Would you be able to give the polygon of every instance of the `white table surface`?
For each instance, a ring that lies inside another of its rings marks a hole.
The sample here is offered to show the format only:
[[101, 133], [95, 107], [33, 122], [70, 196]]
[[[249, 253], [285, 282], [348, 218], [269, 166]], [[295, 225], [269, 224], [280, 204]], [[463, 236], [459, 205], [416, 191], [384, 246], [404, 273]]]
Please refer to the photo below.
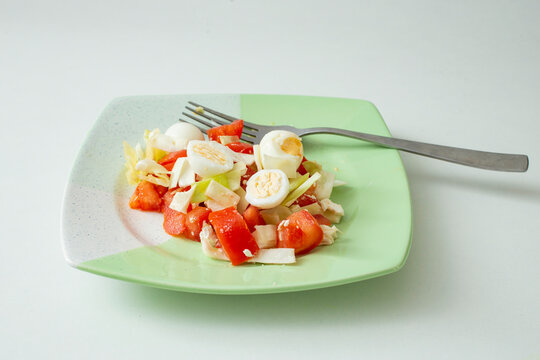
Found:
[[[539, 1], [412, 2], [246, 1], [159, 2], [129, 1], [69, 2], [71, 1], [0, 1], [0, 83], [1, 155], [0, 351], [5, 359], [97, 359], [218, 358], [275, 359], [292, 357], [318, 359], [540, 359], [540, 188], [539, 151], [540, 50]], [[277, 93], [353, 97], [371, 100], [378, 107], [394, 136], [443, 144], [503, 152], [527, 153], [532, 161], [527, 174], [498, 173], [463, 167], [403, 153], [402, 157], [409, 176], [413, 204], [414, 232], [411, 253], [403, 269], [392, 275], [339, 287], [305, 292], [259, 296], [209, 296], [160, 290], [92, 275], [69, 267], [64, 261], [60, 241], [60, 205], [70, 169], [85, 136], [102, 109], [114, 96], [183, 93]]]

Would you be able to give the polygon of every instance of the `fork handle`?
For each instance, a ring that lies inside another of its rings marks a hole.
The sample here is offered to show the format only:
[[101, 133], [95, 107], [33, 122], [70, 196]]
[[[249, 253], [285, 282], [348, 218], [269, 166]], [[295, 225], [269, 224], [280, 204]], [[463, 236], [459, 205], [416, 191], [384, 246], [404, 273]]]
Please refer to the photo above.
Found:
[[334, 134], [359, 139], [380, 145], [386, 147], [400, 150], [428, 157], [468, 166], [484, 169], [491, 170], [513, 172], [523, 172], [527, 171], [529, 163], [528, 156], [520, 154], [509, 154], [488, 152], [445, 146], [413, 141], [376, 135], [335, 128], [320, 127], [316, 128], [299, 129], [298, 135], [302, 136], [314, 134]]

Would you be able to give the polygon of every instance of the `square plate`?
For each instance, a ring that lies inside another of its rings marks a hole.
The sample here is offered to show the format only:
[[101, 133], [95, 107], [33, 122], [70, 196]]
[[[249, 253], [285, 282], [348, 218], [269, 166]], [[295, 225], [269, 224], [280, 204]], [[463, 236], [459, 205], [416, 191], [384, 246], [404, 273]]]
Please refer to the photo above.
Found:
[[265, 265], [251, 264], [234, 267], [228, 263], [207, 258], [200, 249], [200, 243], [168, 236], [162, 229], [162, 214], [129, 210], [128, 202], [133, 189], [125, 180], [122, 139], [134, 144], [141, 142], [144, 130], [158, 128], [164, 130], [177, 121], [187, 101], [191, 100], [256, 123], [271, 125], [287, 124], [299, 127], [330, 126], [376, 134], [390, 136], [388, 129], [374, 105], [366, 101], [354, 99], [277, 95], [170, 95], [125, 97], [116, 99], [108, 105], [89, 133], [76, 159], [65, 193], [62, 218], [63, 248], [67, 262], [76, 268], [105, 276], [162, 288], [201, 293], [240, 294], [271, 293], [321, 288], [372, 278], [399, 270], [406, 261], [411, 241], [411, 204], [406, 174], [398, 152], [356, 140], [333, 135], [312, 135], [303, 138], [306, 157], [321, 163], [326, 170], [333, 172], [348, 185], [333, 189], [332, 199], [344, 206], [345, 216], [338, 226], [342, 233], [333, 246], [319, 247], [307, 255], [298, 257], [295, 265]]

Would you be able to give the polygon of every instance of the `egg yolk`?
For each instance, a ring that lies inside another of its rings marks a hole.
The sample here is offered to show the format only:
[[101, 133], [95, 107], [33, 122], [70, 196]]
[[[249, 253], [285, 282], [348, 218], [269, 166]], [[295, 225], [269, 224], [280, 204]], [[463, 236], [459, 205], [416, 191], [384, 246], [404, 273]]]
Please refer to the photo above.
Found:
[[297, 138], [293, 137], [289, 137], [284, 140], [280, 146], [283, 152], [284, 152], [291, 155], [298, 156], [298, 157], [302, 155], [302, 146], [301, 141]]
[[223, 165], [226, 163], [226, 159], [224, 155], [219, 151], [208, 146], [204, 146], [204, 144], [198, 144], [193, 147], [193, 151], [199, 154], [207, 159], [212, 161], [221, 165]]
[[248, 191], [256, 198], [266, 198], [271, 196], [279, 192], [281, 185], [281, 177], [276, 173], [271, 172], [267, 172], [257, 176], [254, 182], [250, 182]]

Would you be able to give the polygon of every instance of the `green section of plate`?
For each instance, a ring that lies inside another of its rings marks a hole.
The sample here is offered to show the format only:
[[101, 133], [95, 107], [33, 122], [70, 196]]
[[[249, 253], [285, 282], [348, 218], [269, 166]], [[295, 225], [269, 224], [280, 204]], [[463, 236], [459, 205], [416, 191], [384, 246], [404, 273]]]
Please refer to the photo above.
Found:
[[[411, 206], [406, 174], [397, 151], [376, 146], [360, 141], [332, 135], [314, 135], [303, 138], [306, 158], [321, 162], [326, 170], [336, 172], [337, 178], [347, 182], [346, 186], [335, 188], [332, 197], [334, 201], [343, 205], [346, 215], [338, 226], [342, 233], [334, 245], [318, 248], [310, 254], [298, 257], [295, 265], [246, 265], [234, 267], [227, 263], [207, 258], [202, 254], [199, 243], [181, 239], [172, 239], [158, 246], [147, 246], [85, 262], [78, 265], [80, 269], [106, 276], [158, 287], [191, 292], [226, 294], [250, 294], [295, 291], [333, 286], [371, 278], [399, 270], [406, 260], [411, 240]], [[262, 124], [286, 124], [298, 127], [331, 126], [383, 135], [390, 135], [377, 109], [369, 102], [353, 99], [295, 96], [267, 95], [241, 95], [241, 115], [245, 120]]]

